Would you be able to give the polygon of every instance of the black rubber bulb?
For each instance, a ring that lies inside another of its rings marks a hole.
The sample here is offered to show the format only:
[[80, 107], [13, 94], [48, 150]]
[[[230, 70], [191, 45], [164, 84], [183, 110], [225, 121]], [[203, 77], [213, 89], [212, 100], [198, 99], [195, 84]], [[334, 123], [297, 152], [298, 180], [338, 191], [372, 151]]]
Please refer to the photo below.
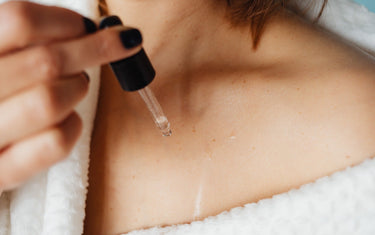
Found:
[[[144, 88], [150, 84], [154, 79], [156, 74], [154, 69], [150, 61], [143, 48], [138, 52], [138, 53], [132, 56], [115, 62], [111, 62], [110, 65], [118, 80], [121, 85], [122, 89], [126, 91], [136, 91]], [[111, 16], [103, 19], [100, 23], [99, 28], [101, 29], [109, 27], [123, 24], [119, 17], [115, 16]]]

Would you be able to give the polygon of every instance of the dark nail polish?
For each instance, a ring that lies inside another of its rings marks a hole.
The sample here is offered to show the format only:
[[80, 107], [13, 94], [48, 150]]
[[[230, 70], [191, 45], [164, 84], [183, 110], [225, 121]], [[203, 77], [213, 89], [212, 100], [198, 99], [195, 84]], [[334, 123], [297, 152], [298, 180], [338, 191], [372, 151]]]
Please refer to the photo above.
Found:
[[93, 33], [97, 31], [97, 27], [95, 23], [90, 19], [86, 17], [83, 17], [83, 20], [85, 28], [87, 33], [89, 34]]
[[99, 24], [99, 28], [102, 29], [113, 26], [121, 25], [123, 24], [121, 20], [118, 16], [112, 15], [114, 16], [111, 16], [107, 17], [102, 20], [101, 21]]
[[132, 28], [134, 29], [130, 29], [123, 31], [120, 32], [120, 38], [123, 45], [126, 49], [130, 49], [139, 45], [142, 43], [142, 36], [139, 30]]
[[84, 71], [83, 73], [82, 71], [82, 75], [86, 78], [88, 82], [90, 82], [90, 78], [88, 74], [86, 74], [88, 73]]

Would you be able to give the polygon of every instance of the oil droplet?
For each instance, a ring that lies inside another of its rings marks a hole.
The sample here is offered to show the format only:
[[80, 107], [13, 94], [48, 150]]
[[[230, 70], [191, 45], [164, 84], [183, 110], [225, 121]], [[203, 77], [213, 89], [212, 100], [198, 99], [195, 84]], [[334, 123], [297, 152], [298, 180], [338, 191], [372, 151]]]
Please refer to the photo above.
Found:
[[170, 124], [166, 117], [165, 116], [161, 116], [156, 119], [156, 122], [158, 126], [161, 131], [163, 136], [171, 136], [172, 134], [172, 132], [170, 128]]
[[208, 160], [210, 160], [211, 162], [212, 158], [212, 154], [210, 153], [208, 156]]
[[167, 130], [162, 130], [162, 135], [168, 137], [172, 135], [172, 131], [168, 128]]
[[202, 194], [203, 190], [203, 182], [202, 180], [199, 186], [195, 201], [194, 213], [193, 216], [194, 220], [198, 219], [201, 213]]

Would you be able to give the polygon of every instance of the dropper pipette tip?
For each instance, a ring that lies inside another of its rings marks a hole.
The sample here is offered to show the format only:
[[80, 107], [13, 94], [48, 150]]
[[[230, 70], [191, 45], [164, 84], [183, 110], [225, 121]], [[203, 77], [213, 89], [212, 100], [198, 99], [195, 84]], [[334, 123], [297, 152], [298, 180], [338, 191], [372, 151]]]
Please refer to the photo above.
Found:
[[172, 134], [171, 127], [170, 129], [170, 124], [161, 107], [153, 93], [150, 88], [146, 87], [145, 88], [138, 90], [138, 92], [144, 101], [146, 103], [147, 107], [152, 115], [154, 121], [156, 125], [162, 133], [163, 136], [171, 136]]

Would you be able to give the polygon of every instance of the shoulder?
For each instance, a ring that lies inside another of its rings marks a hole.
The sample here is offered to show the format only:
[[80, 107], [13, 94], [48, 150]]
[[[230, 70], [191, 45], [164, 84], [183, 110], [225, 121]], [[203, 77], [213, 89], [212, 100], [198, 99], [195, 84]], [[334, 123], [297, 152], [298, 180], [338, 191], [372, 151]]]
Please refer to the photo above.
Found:
[[[284, 127], [289, 131], [284, 137], [290, 139], [294, 149], [298, 148], [301, 156], [311, 155], [311, 159], [317, 160], [318, 156], [330, 156], [336, 160], [337, 165], [341, 164], [342, 157], [350, 156], [352, 160], [349, 164], [355, 164], [367, 157], [375, 156], [375, 62], [374, 58], [349, 43], [330, 33], [315, 27], [310, 24], [295, 18], [289, 17], [283, 24], [279, 23], [275, 24], [275, 31], [281, 45], [277, 51], [282, 53], [282, 59], [278, 59], [274, 70], [267, 70], [265, 74], [267, 79], [261, 80], [262, 90], [270, 90], [270, 95], [260, 97], [265, 97], [267, 104], [266, 111], [272, 113], [275, 120], [274, 128]], [[306, 148], [312, 153], [306, 153]], [[322, 157], [322, 163], [327, 159]], [[263, 45], [267, 45], [267, 40]]]
[[[318, 110], [334, 114], [346, 114], [345, 117], [359, 117], [359, 115], [375, 115], [375, 57], [363, 51], [354, 45], [331, 33], [311, 27], [305, 27], [303, 33], [297, 33], [299, 38], [294, 45], [294, 51], [302, 51], [289, 61], [289, 70], [293, 72], [289, 80], [291, 85], [300, 86], [300, 93], [305, 97], [301, 100], [311, 105], [312, 110]], [[353, 111], [353, 114], [348, 113]]]
[[350, 157], [350, 165], [355, 165], [362, 161], [366, 158], [375, 156], [375, 60], [365, 55], [359, 55], [354, 58], [338, 59], [332, 59], [331, 64], [327, 66], [318, 66], [308, 71], [305, 78], [298, 83], [299, 89], [292, 92], [294, 98], [299, 96], [300, 100], [293, 100], [296, 104], [296, 111], [300, 114], [302, 122], [298, 123], [307, 127], [311, 134], [325, 151], [331, 152], [334, 158], [339, 159], [343, 157]]

